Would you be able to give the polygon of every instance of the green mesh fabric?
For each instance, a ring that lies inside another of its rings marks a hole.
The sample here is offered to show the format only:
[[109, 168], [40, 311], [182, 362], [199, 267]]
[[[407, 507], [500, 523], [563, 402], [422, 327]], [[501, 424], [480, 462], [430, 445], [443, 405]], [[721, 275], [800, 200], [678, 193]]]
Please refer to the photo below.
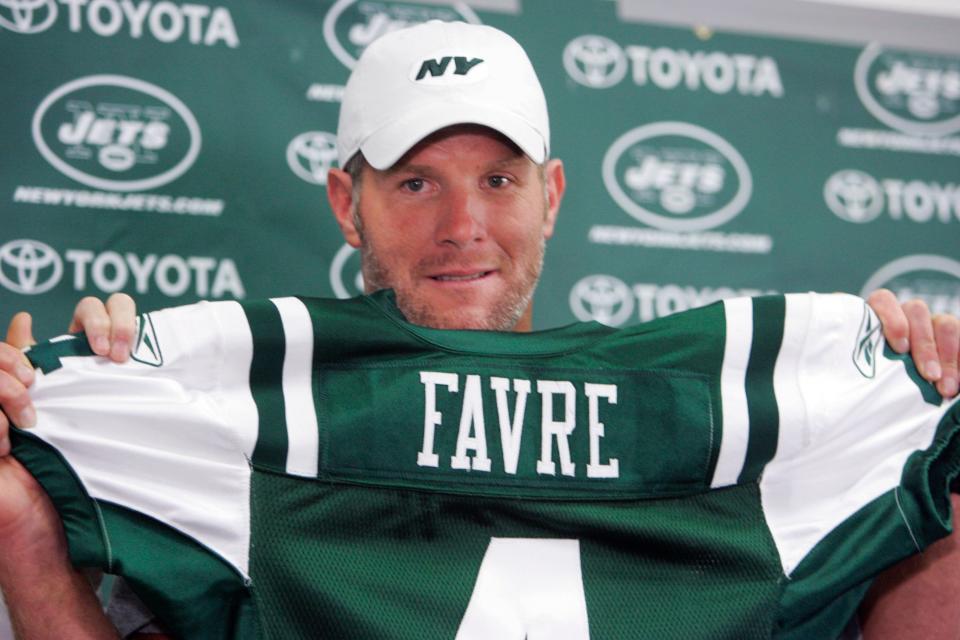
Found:
[[453, 639], [466, 610], [484, 553], [492, 537], [582, 539], [580, 558], [592, 640], [632, 638], [770, 638], [782, 586], [778, 557], [763, 521], [755, 484], [685, 498], [638, 501], [554, 501], [508, 500], [324, 483], [257, 471], [253, 480], [253, 541], [251, 569], [254, 594], [267, 638]]

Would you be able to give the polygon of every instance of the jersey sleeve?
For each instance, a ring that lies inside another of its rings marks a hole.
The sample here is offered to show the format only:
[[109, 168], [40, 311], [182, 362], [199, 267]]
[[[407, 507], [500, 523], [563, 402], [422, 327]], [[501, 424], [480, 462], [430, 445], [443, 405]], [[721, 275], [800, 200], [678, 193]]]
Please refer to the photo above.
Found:
[[[802, 618], [808, 594], [833, 593], [837, 601], [859, 598], [872, 576], [905, 556], [918, 552], [951, 530], [950, 486], [960, 469], [960, 431], [957, 402], [943, 401], [935, 388], [920, 377], [908, 355], [896, 355], [884, 341], [878, 318], [862, 299], [844, 294], [822, 295], [787, 295], [783, 340], [774, 375], [780, 424], [776, 454], [766, 467], [760, 484], [764, 512], [790, 582], [785, 596], [793, 601], [789, 609]], [[802, 631], [818, 635], [823, 629]]]
[[[65, 336], [31, 348], [27, 354], [39, 371], [31, 392], [38, 416], [36, 428], [18, 433], [14, 451], [52, 496], [64, 520], [72, 550], [84, 548], [83, 536], [100, 538], [89, 544], [107, 572], [123, 573], [125, 564], [134, 564], [117, 552], [134, 521], [156, 527], [170, 540], [182, 539], [211, 553], [240, 576], [246, 576], [248, 559], [250, 470], [248, 460], [256, 439], [256, 412], [248, 382], [252, 345], [249, 328], [240, 305], [230, 301], [180, 307], [141, 315], [131, 360], [121, 365], [92, 355], [83, 336]], [[107, 516], [108, 512], [137, 514], [126, 519]]]

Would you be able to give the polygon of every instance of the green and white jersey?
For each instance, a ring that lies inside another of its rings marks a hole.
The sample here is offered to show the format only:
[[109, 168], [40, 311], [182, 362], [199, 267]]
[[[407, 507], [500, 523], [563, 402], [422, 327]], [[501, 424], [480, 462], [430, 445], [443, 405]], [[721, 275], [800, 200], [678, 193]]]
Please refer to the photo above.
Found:
[[794, 295], [732, 300], [620, 331], [588, 323], [530, 335], [431, 330], [406, 323], [386, 292], [347, 301], [293, 298], [200, 304], [142, 315], [133, 360], [122, 366], [91, 355], [83, 337], [65, 337], [33, 348], [27, 353], [41, 372], [31, 392], [40, 417], [36, 429], [15, 433], [14, 453], [46, 487], [63, 517], [74, 562], [122, 575], [170, 631], [187, 638], [297, 638], [511, 640], [617, 640], [625, 638], [833, 638], [839, 634], [875, 573], [950, 531], [949, 491], [960, 470], [960, 410], [920, 379], [909, 361], [885, 348], [876, 318], [861, 300], [847, 295]]

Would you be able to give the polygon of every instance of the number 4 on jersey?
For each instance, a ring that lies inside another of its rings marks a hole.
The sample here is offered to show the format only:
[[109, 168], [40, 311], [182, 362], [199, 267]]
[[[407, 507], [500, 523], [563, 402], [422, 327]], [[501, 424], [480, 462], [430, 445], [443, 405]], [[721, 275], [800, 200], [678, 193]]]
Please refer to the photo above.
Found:
[[455, 640], [487, 640], [494, 638], [505, 640], [589, 640], [589, 632], [587, 612], [581, 570], [579, 541], [566, 539], [492, 538], [483, 559], [472, 595]]

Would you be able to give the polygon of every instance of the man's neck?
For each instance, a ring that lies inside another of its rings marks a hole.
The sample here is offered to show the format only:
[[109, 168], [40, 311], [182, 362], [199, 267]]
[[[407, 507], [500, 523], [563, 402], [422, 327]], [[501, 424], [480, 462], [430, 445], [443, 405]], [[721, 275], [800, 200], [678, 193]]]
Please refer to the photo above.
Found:
[[514, 332], [532, 332], [532, 301], [522, 315], [513, 329]]

